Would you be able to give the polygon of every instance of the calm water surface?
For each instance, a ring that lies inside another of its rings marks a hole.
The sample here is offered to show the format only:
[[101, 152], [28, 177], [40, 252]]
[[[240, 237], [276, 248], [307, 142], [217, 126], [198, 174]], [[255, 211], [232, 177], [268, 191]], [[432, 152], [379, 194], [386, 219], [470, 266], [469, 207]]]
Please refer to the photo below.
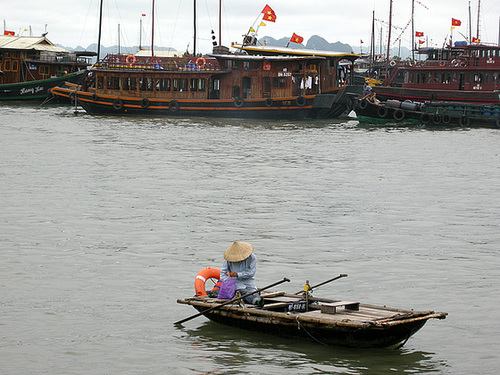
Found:
[[[0, 104], [0, 254], [0, 367], [3, 374], [497, 374], [499, 365], [500, 249], [500, 129], [429, 130], [417, 128], [360, 128], [355, 120], [294, 122], [203, 119], [171, 119], [92, 117], [64, 106], [41, 107]], [[344, 272], [350, 276], [318, 289], [314, 295], [408, 308], [449, 312], [447, 320], [432, 320], [400, 350], [361, 350], [327, 347], [314, 343], [227, 328], [200, 317], [176, 328], [172, 323], [197, 312], [192, 307], [176, 304], [176, 299], [192, 296], [195, 273], [207, 266], [221, 267], [223, 251], [235, 240], [252, 242], [259, 261], [257, 284], [263, 286], [287, 277], [293, 281], [285, 286], [289, 292], [299, 291], [306, 279], [316, 284]]]

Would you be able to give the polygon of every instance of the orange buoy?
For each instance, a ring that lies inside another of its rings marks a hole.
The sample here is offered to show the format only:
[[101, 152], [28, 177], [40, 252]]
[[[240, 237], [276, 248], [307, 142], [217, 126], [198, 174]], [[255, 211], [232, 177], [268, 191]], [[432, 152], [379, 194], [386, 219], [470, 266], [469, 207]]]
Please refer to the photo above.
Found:
[[[205, 284], [208, 279], [215, 279], [220, 280], [220, 269], [208, 267], [198, 272], [195, 279], [195, 289], [197, 296], [207, 296], [207, 293], [205, 289]], [[212, 290], [213, 291], [220, 289], [220, 283], [216, 284]]]

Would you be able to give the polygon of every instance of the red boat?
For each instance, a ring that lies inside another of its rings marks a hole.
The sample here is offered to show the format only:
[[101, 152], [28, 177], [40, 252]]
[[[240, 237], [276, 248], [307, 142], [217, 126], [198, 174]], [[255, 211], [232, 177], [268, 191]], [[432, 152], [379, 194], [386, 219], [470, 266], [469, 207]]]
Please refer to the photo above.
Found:
[[499, 104], [500, 82], [500, 47], [480, 44], [469, 45], [464, 42], [456, 42], [454, 46], [449, 46], [445, 48], [421, 48], [418, 53], [427, 55], [425, 60], [419, 61], [390, 61], [391, 72], [383, 85], [374, 87], [377, 98], [383, 101], [390, 100], [398, 100], [403, 101], [408, 100], [420, 102], [429, 101], [440, 101], [491, 104]]

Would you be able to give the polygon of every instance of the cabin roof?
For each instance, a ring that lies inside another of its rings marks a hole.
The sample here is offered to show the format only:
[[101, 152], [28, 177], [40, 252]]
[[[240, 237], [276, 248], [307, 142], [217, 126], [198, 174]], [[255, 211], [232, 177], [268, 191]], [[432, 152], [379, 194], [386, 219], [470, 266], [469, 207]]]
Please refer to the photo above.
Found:
[[314, 59], [317, 60], [324, 60], [327, 58], [320, 56], [285, 56], [283, 55], [271, 56], [239, 54], [208, 54], [208, 56], [214, 57], [218, 59], [242, 60], [251, 61], [286, 61], [309, 60]]
[[37, 37], [23, 36], [14, 36], [0, 35], [0, 49], [21, 50], [35, 50], [40, 51], [63, 52], [68, 52], [66, 49], [56, 46], [45, 37], [41, 36]]
[[250, 45], [246, 46], [242, 46], [237, 44], [233, 44], [232, 47], [238, 49], [242, 49], [250, 53], [268, 54], [277, 55], [305, 56], [318, 56], [327, 58], [331, 58], [342, 59], [342, 58], [353, 59], [353, 60], [362, 56], [352, 53], [329, 51], [316, 50], [308, 49], [300, 49], [283, 47], [265, 46], [254, 46]]

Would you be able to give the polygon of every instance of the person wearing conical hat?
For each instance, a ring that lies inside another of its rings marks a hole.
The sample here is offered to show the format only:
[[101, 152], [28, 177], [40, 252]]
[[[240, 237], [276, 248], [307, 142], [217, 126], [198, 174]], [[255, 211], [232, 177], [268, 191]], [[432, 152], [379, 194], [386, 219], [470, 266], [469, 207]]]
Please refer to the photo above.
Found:
[[[257, 258], [253, 252], [254, 248], [250, 243], [242, 242], [234, 242], [224, 253], [224, 260], [219, 279], [224, 280], [230, 277], [234, 277], [236, 282], [236, 291], [239, 291], [243, 295], [257, 290], [254, 277], [257, 269]], [[245, 298], [248, 303], [255, 304], [261, 306], [263, 305], [263, 301], [258, 293], [256, 293]]]

